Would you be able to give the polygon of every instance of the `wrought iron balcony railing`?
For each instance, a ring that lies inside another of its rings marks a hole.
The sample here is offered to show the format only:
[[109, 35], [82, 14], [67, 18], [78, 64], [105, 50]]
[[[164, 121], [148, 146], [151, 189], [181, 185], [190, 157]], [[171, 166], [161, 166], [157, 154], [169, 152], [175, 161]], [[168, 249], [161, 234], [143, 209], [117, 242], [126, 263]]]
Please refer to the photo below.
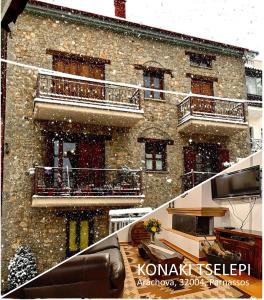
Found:
[[67, 168], [45, 167], [36, 167], [34, 177], [34, 195], [43, 196], [108, 196], [112, 195], [115, 196], [142, 195], [142, 170], [132, 170], [128, 168], [116, 169], [101, 169], [79, 168]]
[[179, 125], [185, 121], [190, 117], [198, 117], [202, 119], [209, 119], [222, 120], [243, 123], [246, 121], [245, 114], [245, 107], [243, 102], [239, 102], [230, 100], [225, 100], [210, 98], [203, 98], [189, 96], [180, 103], [178, 105], [178, 115]]
[[262, 149], [262, 139], [253, 139], [252, 137], [251, 142], [251, 149], [252, 153], [254, 153]]
[[116, 107], [121, 107], [126, 109], [141, 110], [141, 98], [139, 89], [111, 84], [105, 83], [100, 83], [92, 82], [88, 80], [71, 78], [71, 75], [64, 77], [63, 76], [44, 73], [39, 73], [38, 75], [36, 97], [39, 98], [47, 98], [50, 100], [58, 100], [63, 102], [70, 101], [79, 103], [94, 104]]
[[181, 176], [182, 182], [182, 190], [183, 192], [188, 190], [199, 184], [204, 181], [215, 175], [216, 175], [216, 173], [210, 172], [200, 172], [192, 170], [191, 171]]

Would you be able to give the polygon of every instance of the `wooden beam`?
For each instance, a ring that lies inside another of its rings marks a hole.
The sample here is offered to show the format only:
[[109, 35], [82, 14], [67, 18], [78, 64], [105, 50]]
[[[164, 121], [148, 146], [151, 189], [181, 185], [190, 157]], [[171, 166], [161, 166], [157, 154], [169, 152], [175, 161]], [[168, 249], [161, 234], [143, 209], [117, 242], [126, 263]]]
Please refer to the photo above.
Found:
[[211, 216], [220, 217], [225, 215], [225, 213], [230, 209], [223, 207], [202, 207], [198, 208], [167, 208], [168, 213], [171, 214], [189, 215], [194, 216]]
[[207, 81], [214, 82], [218, 82], [218, 78], [216, 77], [206, 76], [195, 74], [190, 73], [186, 73], [186, 77], [189, 77], [193, 79]]
[[80, 54], [69, 53], [67, 52], [50, 49], [48, 49], [46, 50], [46, 54], [47, 54], [55, 56], [59, 56], [71, 59], [73, 59], [90, 63], [97, 64], [111, 64], [111, 62], [110, 60], [96, 57], [92, 57]]

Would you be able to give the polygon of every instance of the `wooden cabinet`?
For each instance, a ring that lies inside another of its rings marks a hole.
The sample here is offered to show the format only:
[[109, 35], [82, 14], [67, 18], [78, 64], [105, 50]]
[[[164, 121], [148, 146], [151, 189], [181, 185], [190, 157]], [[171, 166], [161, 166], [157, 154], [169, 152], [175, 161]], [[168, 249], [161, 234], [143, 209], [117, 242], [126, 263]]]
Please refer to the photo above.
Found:
[[215, 228], [215, 233], [216, 237], [222, 244], [225, 249], [230, 251], [237, 252], [241, 254], [241, 261], [246, 264], [250, 264], [250, 274], [258, 278], [262, 278], [262, 234], [260, 231], [248, 230], [233, 229], [233, 230], [222, 228]]

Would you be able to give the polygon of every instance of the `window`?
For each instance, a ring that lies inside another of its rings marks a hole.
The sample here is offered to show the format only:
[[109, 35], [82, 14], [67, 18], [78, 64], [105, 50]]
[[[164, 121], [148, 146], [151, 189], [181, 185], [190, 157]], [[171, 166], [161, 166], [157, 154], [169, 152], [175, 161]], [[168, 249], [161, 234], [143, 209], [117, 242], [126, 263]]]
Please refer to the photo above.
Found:
[[256, 77], [246, 76], [247, 94], [253, 95], [262, 96], [262, 78], [260, 77]]
[[146, 141], [145, 146], [145, 160], [146, 170], [153, 171], [166, 171], [167, 166], [166, 165], [166, 143], [165, 143], [161, 141]]
[[190, 57], [190, 65], [192, 66], [206, 68], [212, 68], [212, 58], [209, 57], [201, 54], [191, 53], [189, 57]]
[[[164, 72], [146, 71], [144, 73], [144, 87], [154, 89], [163, 90], [164, 88]], [[160, 92], [152, 91], [145, 91], [144, 97], [147, 98], [160, 99], [164, 99], [164, 93]]]

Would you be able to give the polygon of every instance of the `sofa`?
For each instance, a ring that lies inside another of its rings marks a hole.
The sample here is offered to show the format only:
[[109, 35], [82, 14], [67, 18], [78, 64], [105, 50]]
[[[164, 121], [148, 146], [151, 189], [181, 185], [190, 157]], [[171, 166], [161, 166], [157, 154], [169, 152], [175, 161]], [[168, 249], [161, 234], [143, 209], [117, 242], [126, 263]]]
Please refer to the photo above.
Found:
[[34, 280], [28, 284], [7, 296], [6, 298], [117, 298], [122, 296], [125, 278], [125, 270], [123, 258], [121, 253], [117, 235], [110, 237], [98, 244], [93, 246], [81, 254], [71, 259], [65, 263]]

